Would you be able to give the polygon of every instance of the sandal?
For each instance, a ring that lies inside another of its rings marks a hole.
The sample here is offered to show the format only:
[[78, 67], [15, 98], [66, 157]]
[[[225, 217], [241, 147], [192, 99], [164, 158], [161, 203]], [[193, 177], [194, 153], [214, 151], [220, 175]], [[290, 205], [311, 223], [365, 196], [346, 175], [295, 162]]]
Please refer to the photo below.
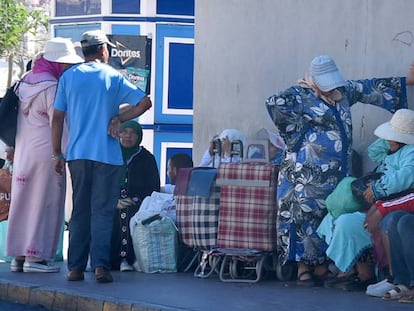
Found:
[[387, 300], [397, 300], [401, 298], [405, 293], [409, 291], [409, 290], [406, 286], [402, 284], [398, 284], [392, 289], [387, 292], [382, 298], [382, 299]]
[[[304, 271], [298, 274], [297, 278], [297, 282], [296, 282], [298, 286], [312, 287], [315, 286], [315, 281], [312, 274], [309, 270], [305, 271]], [[306, 278], [303, 277], [307, 276], [306, 277]]]
[[413, 304], [414, 302], [414, 289], [412, 289], [406, 292], [400, 297], [399, 302], [402, 303], [408, 303]]

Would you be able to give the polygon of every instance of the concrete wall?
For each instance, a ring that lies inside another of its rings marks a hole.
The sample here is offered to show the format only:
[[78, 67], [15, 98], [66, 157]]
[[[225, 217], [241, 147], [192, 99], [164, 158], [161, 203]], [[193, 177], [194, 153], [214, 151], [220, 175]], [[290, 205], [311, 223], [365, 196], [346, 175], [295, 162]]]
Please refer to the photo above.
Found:
[[[414, 57], [413, 37], [414, 25], [412, 14], [414, 10], [414, 1], [410, 0], [276, 0], [196, 0], [194, 108], [194, 160], [197, 165], [211, 137], [225, 128], [239, 128], [249, 136], [254, 135], [263, 126], [272, 128], [273, 124], [267, 114], [264, 104], [267, 97], [296, 83], [299, 78], [304, 76], [313, 57], [322, 54], [332, 55], [346, 78], [351, 79], [393, 76], [405, 76]], [[389, 118], [389, 114], [374, 107], [359, 104], [353, 111], [355, 146], [357, 150], [363, 152], [367, 144], [374, 139], [372, 132], [376, 125]]]

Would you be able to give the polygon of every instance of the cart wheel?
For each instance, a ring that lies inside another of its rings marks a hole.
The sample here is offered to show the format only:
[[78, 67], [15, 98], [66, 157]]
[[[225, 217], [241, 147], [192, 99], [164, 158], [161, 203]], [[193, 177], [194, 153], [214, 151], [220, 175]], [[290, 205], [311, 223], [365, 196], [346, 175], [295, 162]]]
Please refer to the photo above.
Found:
[[264, 256], [257, 260], [256, 265], [256, 275], [259, 281], [265, 275], [264, 262], [266, 258], [265, 256]]
[[208, 262], [210, 267], [215, 273], [219, 274], [220, 270], [220, 265], [219, 265], [221, 258], [218, 256], [210, 255], [208, 259]]
[[291, 263], [287, 263], [284, 265], [280, 265], [282, 264], [278, 261], [276, 264], [276, 274], [277, 278], [281, 281], [289, 281], [293, 279], [296, 269], [295, 270], [295, 265]]
[[238, 263], [239, 261], [235, 259], [231, 259], [230, 266], [229, 265], [229, 270], [231, 278], [236, 279], [239, 277], [238, 267]]

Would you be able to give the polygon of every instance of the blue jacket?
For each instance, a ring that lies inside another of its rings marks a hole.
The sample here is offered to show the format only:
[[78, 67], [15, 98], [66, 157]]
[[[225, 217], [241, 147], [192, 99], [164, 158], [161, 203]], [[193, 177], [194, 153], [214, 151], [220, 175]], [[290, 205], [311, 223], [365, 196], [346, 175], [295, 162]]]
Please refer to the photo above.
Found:
[[378, 139], [368, 147], [368, 154], [371, 159], [378, 164], [376, 171], [384, 173], [384, 175], [379, 179], [372, 183], [372, 189], [376, 200], [380, 199], [399, 192], [414, 188], [414, 145], [405, 145], [397, 151], [391, 154], [388, 154], [390, 147], [388, 142], [383, 139]]

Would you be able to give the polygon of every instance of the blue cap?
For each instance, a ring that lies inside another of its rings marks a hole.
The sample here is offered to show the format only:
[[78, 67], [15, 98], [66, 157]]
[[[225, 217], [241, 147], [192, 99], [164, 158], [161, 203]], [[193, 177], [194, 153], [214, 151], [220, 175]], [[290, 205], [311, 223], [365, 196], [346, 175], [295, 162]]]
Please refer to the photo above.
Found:
[[330, 91], [339, 87], [346, 85], [346, 82], [341, 73], [337, 67], [335, 62], [330, 56], [326, 55], [321, 55], [313, 59], [310, 66], [310, 74], [313, 81], [321, 91], [326, 92]]

